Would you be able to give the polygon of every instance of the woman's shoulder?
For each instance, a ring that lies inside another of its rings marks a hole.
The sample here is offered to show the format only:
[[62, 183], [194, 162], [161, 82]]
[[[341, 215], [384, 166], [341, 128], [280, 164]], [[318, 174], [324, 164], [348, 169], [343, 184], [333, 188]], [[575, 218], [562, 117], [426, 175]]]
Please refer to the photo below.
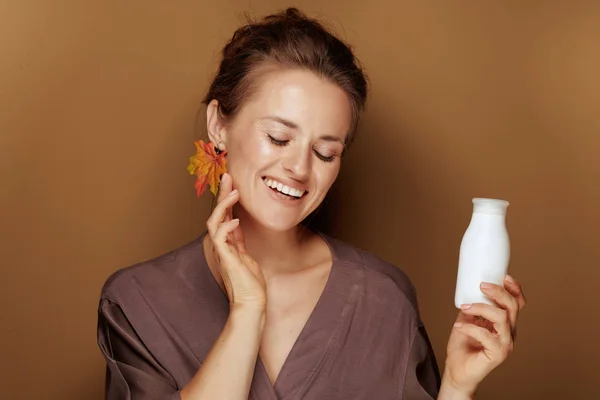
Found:
[[412, 307], [418, 315], [418, 308], [416, 291], [408, 275], [399, 267], [385, 260], [381, 257], [371, 252], [365, 250], [357, 246], [333, 237], [321, 234], [331, 247], [335, 259], [342, 264], [353, 266], [364, 272], [365, 279], [380, 290], [386, 291], [389, 294], [399, 294], [406, 298], [411, 304]]
[[106, 298], [117, 302], [129, 293], [137, 286], [146, 287], [150, 288], [154, 287], [158, 288], [168, 286], [168, 284], [191, 267], [196, 267], [204, 260], [203, 241], [204, 233], [201, 236], [179, 247], [144, 261], [139, 262], [122, 268], [114, 272], [108, 277], [103, 285], [101, 292], [101, 298]]

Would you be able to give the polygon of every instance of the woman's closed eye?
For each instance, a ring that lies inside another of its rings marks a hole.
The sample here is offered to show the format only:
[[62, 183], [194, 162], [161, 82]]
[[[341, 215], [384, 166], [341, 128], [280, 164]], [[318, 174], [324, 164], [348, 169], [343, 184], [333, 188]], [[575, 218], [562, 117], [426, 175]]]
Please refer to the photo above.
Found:
[[320, 152], [315, 149], [313, 150], [316, 156], [321, 160], [325, 162], [333, 162], [335, 159], [337, 155], [337, 154], [330, 152], [332, 151], [324, 152]]
[[288, 144], [290, 140], [286, 139], [279, 139], [267, 133], [267, 136], [270, 141], [274, 144], [278, 146], [284, 146]]
[[[331, 162], [335, 160], [337, 153], [333, 152], [330, 150], [319, 150], [313, 149], [313, 151], [317, 157], [321, 160], [325, 162]], [[277, 146], [285, 146], [291, 141], [288, 139], [280, 139], [275, 137], [270, 134], [267, 134], [269, 141], [273, 144]]]

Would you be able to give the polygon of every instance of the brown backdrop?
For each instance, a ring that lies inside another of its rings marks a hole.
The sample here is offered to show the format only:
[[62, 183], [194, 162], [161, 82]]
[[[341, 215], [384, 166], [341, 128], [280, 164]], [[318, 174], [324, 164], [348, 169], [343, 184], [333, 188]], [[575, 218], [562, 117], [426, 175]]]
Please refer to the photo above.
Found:
[[[405, 268], [418, 288], [422, 311], [441, 364], [448, 334], [454, 318], [453, 293], [459, 244], [471, 214], [471, 197], [495, 197], [509, 199], [508, 226], [513, 245], [512, 273], [524, 284], [530, 303], [522, 316], [516, 353], [481, 386], [480, 399], [589, 399], [599, 394], [593, 374], [600, 358], [599, 312], [591, 310], [598, 298], [600, 246], [600, 158], [600, 3], [567, 1], [522, 2], [308, 1], [294, 3], [331, 23], [334, 29], [354, 45], [372, 81], [372, 96], [355, 146], [351, 149], [327, 207], [326, 222], [330, 232]], [[195, 116], [224, 41], [243, 20], [243, 10], [259, 16], [288, 5], [283, 0], [214, 2], [198, 1], [3, 0], [0, 4], [0, 121], [1, 309], [0, 397], [8, 399], [102, 399], [104, 367], [95, 343], [96, 305], [102, 282], [116, 269], [160, 254], [192, 239], [203, 230], [211, 199], [195, 200], [192, 179], [184, 170], [199, 132]]]

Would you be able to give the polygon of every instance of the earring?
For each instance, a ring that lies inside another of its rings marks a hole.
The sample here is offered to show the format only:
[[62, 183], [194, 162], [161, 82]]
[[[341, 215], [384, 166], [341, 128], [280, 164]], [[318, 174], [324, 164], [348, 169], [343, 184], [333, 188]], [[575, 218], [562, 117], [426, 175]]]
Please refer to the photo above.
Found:
[[222, 175], [226, 172], [226, 161], [225, 157], [227, 153], [224, 148], [223, 142], [219, 142], [217, 147], [212, 142], [206, 143], [200, 139], [194, 143], [197, 152], [189, 159], [190, 162], [187, 169], [191, 175], [197, 175], [195, 186], [198, 198], [205, 192], [207, 186], [210, 186], [210, 191], [216, 196]]
[[223, 142], [219, 142], [214, 148], [216, 154], [218, 155], [222, 153], [224, 149], [224, 144]]

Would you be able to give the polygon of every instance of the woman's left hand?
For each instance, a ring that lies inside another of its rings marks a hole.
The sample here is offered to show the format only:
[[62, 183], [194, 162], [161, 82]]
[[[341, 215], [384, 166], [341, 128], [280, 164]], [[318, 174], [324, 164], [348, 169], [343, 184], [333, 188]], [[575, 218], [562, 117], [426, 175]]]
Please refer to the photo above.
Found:
[[518, 315], [525, 305], [526, 301], [520, 284], [513, 278], [507, 275], [503, 286], [483, 283], [480, 288], [489, 298], [495, 301], [496, 305], [477, 303], [462, 306], [449, 340], [447, 347], [447, 357], [440, 395], [445, 391], [462, 394], [466, 397], [472, 396], [480, 382], [495, 368], [507, 359], [513, 349], [516, 333]]

